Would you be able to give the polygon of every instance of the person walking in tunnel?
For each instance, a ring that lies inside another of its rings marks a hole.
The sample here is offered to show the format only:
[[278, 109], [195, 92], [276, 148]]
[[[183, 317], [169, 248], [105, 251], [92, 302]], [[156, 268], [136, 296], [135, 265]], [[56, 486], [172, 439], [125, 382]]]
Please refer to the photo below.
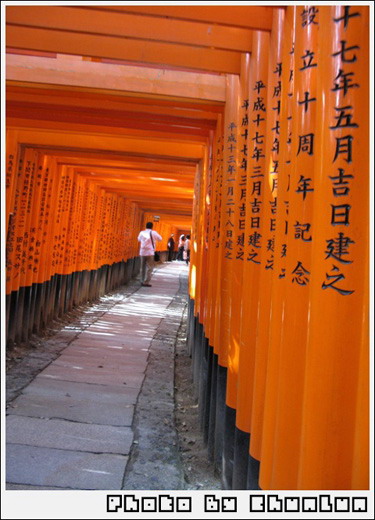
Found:
[[172, 233], [168, 241], [167, 248], [168, 246], [168, 262], [169, 262], [173, 261], [174, 257], [174, 249], [175, 247], [174, 234]]
[[183, 257], [186, 262], [187, 265], [189, 265], [190, 257], [190, 234], [186, 235], [186, 240], [185, 240]]
[[185, 236], [183, 233], [180, 237], [178, 245], [178, 251], [177, 255], [176, 260], [180, 260], [183, 261], [183, 255], [185, 240]]
[[150, 283], [154, 264], [155, 242], [163, 239], [156, 231], [152, 230], [153, 226], [153, 222], [147, 222], [146, 229], [140, 232], [138, 236], [138, 240], [140, 243], [140, 253], [141, 263], [140, 267], [141, 275], [141, 285], [147, 287], [151, 287]]

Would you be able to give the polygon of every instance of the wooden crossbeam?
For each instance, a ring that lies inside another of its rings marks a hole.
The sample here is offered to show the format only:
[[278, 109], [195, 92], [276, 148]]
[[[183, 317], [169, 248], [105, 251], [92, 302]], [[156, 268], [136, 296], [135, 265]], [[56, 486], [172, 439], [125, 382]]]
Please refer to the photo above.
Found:
[[144, 112], [137, 112], [136, 107], [132, 110], [127, 111], [119, 110], [110, 110], [100, 107], [90, 108], [75, 106], [72, 107], [49, 103], [36, 103], [29, 101], [14, 101], [7, 99], [7, 112], [10, 117], [33, 117], [38, 118], [38, 110], [40, 119], [48, 119], [50, 113], [57, 120], [84, 122], [95, 124], [102, 122], [103, 126], [117, 126], [122, 124], [125, 127], [158, 129], [159, 126], [163, 128], [173, 125], [173, 131], [179, 131], [198, 134], [202, 131], [207, 131], [215, 128], [216, 122], [199, 118], [186, 118], [164, 114], [152, 114]]
[[112, 153], [121, 152], [127, 152], [131, 154], [150, 156], [158, 156], [165, 159], [174, 158], [189, 158], [195, 160], [201, 159], [204, 155], [204, 149], [203, 145], [178, 142], [171, 140], [166, 141], [147, 138], [139, 139], [126, 136], [111, 136], [86, 133], [64, 131], [60, 130], [56, 132], [38, 129], [17, 128], [20, 142], [26, 144], [32, 144], [38, 146], [50, 146], [75, 149], [82, 149], [88, 151], [97, 150], [106, 151]]
[[99, 58], [108, 58], [124, 60], [146, 64], [153, 64], [171, 66], [190, 69], [211, 71], [221, 73], [240, 74], [241, 53], [235, 51], [215, 49], [157, 42], [149, 42], [145, 40], [137, 40], [104, 35], [77, 33], [68, 31], [12, 25], [8, 24], [6, 28], [6, 45], [12, 48], [51, 52]]
[[239, 6], [230, 4], [226, 6], [216, 5], [210, 5], [206, 6], [198, 5], [191, 5], [177, 6], [173, 5], [163, 6], [146, 5], [138, 6], [113, 6], [107, 5], [103, 7], [91, 7], [91, 9], [96, 9], [102, 11], [106, 10], [121, 13], [130, 13], [147, 16], [152, 15], [177, 20], [185, 20], [202, 21], [214, 24], [219, 24], [238, 27], [245, 27], [257, 30], [261, 30], [270, 31], [272, 27], [272, 12], [274, 8], [285, 8], [284, 6], [270, 7], [266, 6], [244, 5]]
[[73, 148], [69, 148], [41, 146], [36, 146], [36, 148], [42, 150], [44, 154], [55, 157], [63, 161], [68, 159], [76, 164], [83, 164], [87, 163], [89, 166], [102, 165], [106, 165], [115, 168], [144, 171], [171, 172], [178, 171], [182, 173], [190, 173], [194, 174], [196, 167], [197, 161], [184, 158], [170, 158], [166, 159], [158, 156], [137, 155], [130, 152], [109, 152], [101, 150], [88, 150]]
[[[8, 81], [18, 82], [20, 86], [23, 82], [29, 85], [33, 83], [41, 88], [43, 84], [47, 85], [51, 88], [59, 86], [72, 90], [75, 86], [83, 92], [85, 88], [92, 93], [107, 93], [111, 95], [116, 94], [129, 97], [130, 93], [143, 97], [147, 94], [151, 104], [153, 99], [163, 96], [167, 96], [172, 100], [177, 97], [204, 101], [225, 102], [225, 77], [214, 74], [181, 71], [165, 70], [161, 73], [161, 69], [120, 64], [106, 64], [89, 61], [78, 60], [73, 58], [67, 59], [58, 59], [17, 55], [8, 53], [6, 63], [6, 73]], [[77, 52], [82, 48], [78, 47]]]
[[118, 11], [89, 9], [82, 6], [77, 7], [61, 6], [8, 6], [6, 12], [7, 23], [13, 25], [79, 32], [89, 36], [94, 34], [157, 42], [173, 43], [199, 47], [233, 50], [240, 52], [251, 52], [252, 30], [248, 28], [233, 27], [195, 21], [187, 21], [149, 15], [142, 15]]
[[80, 88], [44, 85], [44, 87], [37, 87], [30, 83], [20, 86], [17, 82], [7, 81], [6, 88], [6, 102], [27, 102], [37, 104], [53, 103], [57, 106], [74, 108], [79, 107], [90, 109], [97, 109], [98, 105], [108, 110], [133, 112], [164, 116], [169, 115], [189, 119], [202, 119], [216, 122], [218, 114], [223, 112], [223, 104], [207, 102], [203, 104], [183, 98], [176, 98], [170, 99], [164, 96], [152, 99], [148, 97], [119, 95], [113, 91], [102, 93], [88, 91]]
[[173, 140], [176, 144], [178, 142], [187, 144], [198, 145], [205, 145], [207, 138], [204, 132], [200, 135], [197, 133], [193, 134], [174, 132], [170, 127], [166, 127], [165, 130], [159, 129], [152, 130], [148, 128], [137, 128], [118, 126], [106, 126], [102, 124], [96, 125], [63, 121], [55, 121], [51, 116], [48, 120], [8, 117], [6, 119], [7, 126], [14, 128], [18, 126], [30, 129], [34, 128], [44, 130], [48, 129], [52, 131], [65, 133], [69, 132], [95, 135], [99, 136], [104, 134], [127, 138], [132, 138], [140, 140], [165, 141]]

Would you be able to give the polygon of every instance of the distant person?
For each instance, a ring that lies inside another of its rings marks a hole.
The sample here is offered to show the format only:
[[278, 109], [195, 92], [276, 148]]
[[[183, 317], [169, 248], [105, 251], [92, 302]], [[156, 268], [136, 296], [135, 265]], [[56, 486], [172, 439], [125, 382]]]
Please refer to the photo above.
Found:
[[168, 262], [169, 262], [173, 261], [174, 257], [174, 249], [175, 247], [174, 234], [172, 233], [168, 241], [167, 247], [168, 249]]
[[150, 283], [154, 264], [155, 242], [163, 239], [156, 231], [152, 230], [153, 226], [153, 222], [147, 222], [146, 229], [140, 232], [138, 236], [138, 240], [140, 243], [140, 253], [141, 264], [140, 268], [141, 274], [141, 285], [147, 287], [151, 287]]
[[186, 238], [184, 246], [184, 253], [183, 255], [187, 265], [189, 264], [190, 260], [190, 234], [186, 235]]
[[185, 234], [181, 235], [179, 240], [178, 247], [177, 260], [183, 261], [183, 257], [185, 238]]

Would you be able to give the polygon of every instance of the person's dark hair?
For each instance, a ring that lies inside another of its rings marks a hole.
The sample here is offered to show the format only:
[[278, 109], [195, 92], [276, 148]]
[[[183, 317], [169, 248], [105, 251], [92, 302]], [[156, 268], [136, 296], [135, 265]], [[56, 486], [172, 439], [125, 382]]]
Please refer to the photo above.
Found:
[[185, 240], [185, 235], [181, 235], [180, 239], [181, 237], [181, 240]]
[[153, 227], [153, 223], [151, 222], [147, 222], [146, 225], [146, 229], [152, 229]]
[[185, 238], [190, 239], [190, 234], [189, 234], [185, 236], [187, 237]]

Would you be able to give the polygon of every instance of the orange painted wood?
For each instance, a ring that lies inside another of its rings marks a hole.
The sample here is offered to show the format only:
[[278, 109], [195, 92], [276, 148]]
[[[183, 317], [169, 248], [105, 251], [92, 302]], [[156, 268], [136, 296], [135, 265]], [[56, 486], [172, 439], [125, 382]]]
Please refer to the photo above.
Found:
[[235, 203], [234, 194], [235, 186], [238, 181], [238, 160], [237, 127], [239, 104], [239, 76], [227, 76], [227, 100], [223, 123], [224, 127], [223, 152], [223, 172], [220, 235], [221, 248], [218, 258], [221, 265], [221, 272], [218, 296], [220, 303], [220, 330], [218, 346], [219, 356], [218, 362], [221, 366], [228, 367], [228, 354], [230, 339], [231, 309], [233, 296], [232, 291], [232, 273], [234, 258], [234, 246], [235, 242], [234, 231], [234, 211]]
[[27, 236], [24, 241], [23, 246], [26, 256], [26, 272], [22, 281], [22, 286], [28, 287], [38, 280], [38, 276], [40, 256], [37, 255], [38, 247], [42, 237], [37, 225], [42, 199], [44, 196], [44, 187], [43, 183], [44, 177], [44, 158], [42, 153], [35, 152], [36, 157], [35, 168], [33, 172], [32, 185], [32, 192], [28, 204], [27, 212], [28, 216], [28, 226]]
[[150, 6], [109, 6], [98, 8], [119, 12], [128, 12], [140, 14], [188, 20], [196, 20], [225, 25], [229, 25], [270, 31], [272, 26], [272, 7], [241, 6], [235, 5], [221, 6], [217, 5], [213, 6], [204, 6], [200, 5], [188, 6]]
[[[224, 146], [224, 114], [218, 121], [217, 133], [216, 158], [217, 163], [219, 184], [217, 192], [217, 215], [214, 233], [214, 238], [216, 251], [215, 258], [221, 258], [222, 252], [222, 244], [221, 235], [223, 231], [222, 213], [223, 197], [223, 188], [224, 166], [223, 158]], [[215, 354], [219, 355], [220, 343], [220, 332], [221, 306], [220, 293], [222, 269], [222, 262], [218, 260], [216, 270], [217, 274], [213, 289], [214, 307], [211, 312], [214, 314], [214, 324], [212, 342]]]
[[11, 25], [54, 29], [78, 32], [90, 35], [94, 33], [109, 36], [117, 36], [128, 39], [155, 41], [184, 44], [194, 46], [234, 50], [242, 52], [251, 52], [252, 31], [247, 28], [213, 25], [205, 23], [185, 21], [149, 16], [89, 9], [82, 7], [56, 6], [8, 6], [6, 10], [6, 22]]
[[[195, 119], [164, 115], [160, 114], [149, 114], [142, 112], [137, 112], [134, 107], [131, 111], [121, 111], [107, 110], [97, 106], [89, 109], [77, 107], [64, 107], [54, 104], [50, 104], [46, 102], [36, 104], [24, 101], [20, 101], [14, 102], [8, 99], [7, 106], [7, 116], [14, 118], [23, 118], [38, 119], [42, 121], [57, 120], [68, 123], [92, 124], [93, 125], [114, 127], [119, 126], [126, 128], [144, 128], [150, 130], [161, 130], [167, 132], [168, 128], [172, 138], [173, 133], [181, 133], [201, 135], [207, 136], [207, 132], [215, 127], [216, 121], [204, 120], [197, 117]], [[173, 126], [173, 132], [169, 129]]]
[[40, 239], [38, 244], [39, 250], [38, 274], [37, 283], [43, 283], [50, 280], [51, 276], [54, 274], [51, 266], [52, 258], [52, 249], [51, 245], [53, 240], [54, 226], [54, 213], [55, 203], [57, 195], [59, 182], [59, 177], [57, 173], [57, 164], [53, 157], [46, 157], [43, 166], [43, 193], [39, 211], [38, 224], [38, 228], [40, 235]]
[[132, 128], [124, 128], [120, 126], [108, 127], [99, 125], [94, 125], [57, 121], [52, 120], [48, 121], [44, 121], [32, 119], [11, 118], [10, 117], [5, 120], [11, 128], [19, 127], [39, 129], [64, 132], [69, 131], [84, 134], [88, 133], [100, 135], [105, 134], [111, 134], [115, 137], [134, 138], [145, 140], [147, 138], [167, 141], [172, 139], [176, 142], [180, 142], [183, 144], [199, 145], [203, 146], [206, 140], [206, 132], [199, 132], [190, 134], [174, 132], [170, 131], [169, 127], [165, 126], [163, 131]]
[[[221, 163], [219, 159], [220, 149], [221, 128], [217, 126], [215, 133], [210, 141], [210, 146], [212, 177], [211, 184], [208, 191], [207, 198], [208, 225], [207, 248], [207, 261], [208, 265], [212, 265], [216, 260], [217, 253], [216, 249], [219, 231], [218, 232], [220, 210], [219, 205], [220, 187]], [[207, 307], [206, 312], [205, 332], [209, 342], [210, 346], [214, 346], [215, 316], [216, 302], [217, 272], [215, 275], [208, 278], [208, 287], [205, 307]]]
[[7, 289], [7, 293], [18, 290], [23, 284], [26, 274], [26, 263], [27, 259], [26, 246], [28, 239], [28, 228], [29, 222], [28, 213], [29, 203], [32, 197], [33, 175], [37, 158], [34, 150], [24, 148], [20, 154], [17, 169], [17, 179], [15, 187], [15, 195], [11, 210], [13, 216], [11, 228], [8, 234], [8, 242]]
[[155, 155], [165, 159], [168, 157], [183, 158], [187, 158], [197, 160], [201, 158], [203, 151], [203, 146], [183, 143], [178, 143], [171, 141], [166, 142], [148, 139], [143, 139], [139, 140], [129, 137], [124, 137], [90, 134], [82, 135], [78, 133], [68, 132], [61, 132], [57, 133], [39, 130], [34, 130], [20, 129], [19, 134], [19, 142], [28, 142], [32, 141], [34, 145], [54, 146], [75, 148], [79, 148], [89, 150], [117, 152], [137, 154]]
[[253, 393], [255, 389], [256, 381], [254, 381], [255, 367], [255, 353], [258, 298], [260, 289], [259, 284], [261, 265], [261, 248], [266, 246], [261, 236], [263, 213], [263, 204], [265, 175], [268, 166], [265, 161], [266, 143], [266, 120], [270, 110], [267, 106], [269, 33], [254, 32], [253, 53], [250, 60], [249, 87], [249, 117], [250, 121], [248, 139], [248, 173], [246, 193], [245, 256], [243, 279], [244, 290], [242, 299], [241, 316], [240, 346], [238, 380], [236, 425], [241, 431], [252, 432], [252, 423]]
[[112, 36], [105, 36], [94, 34], [90, 35], [66, 31], [55, 31], [51, 29], [42, 29], [30, 27], [7, 25], [6, 30], [6, 36], [7, 46], [12, 48], [51, 52], [100, 58], [107, 58], [118, 59], [148, 64], [169, 65], [186, 69], [206, 70], [211, 72], [228, 73], [234, 74], [239, 72], [240, 62], [240, 54], [234, 51], [220, 50], [156, 42], [151, 46], [147, 41], [125, 39]]
[[305, 489], [369, 489], [369, 389], [368, 385], [369, 363], [369, 302], [368, 298], [369, 266], [369, 126], [369, 7], [355, 5], [349, 7], [327, 6], [321, 9], [322, 29], [319, 40], [321, 52], [319, 58], [322, 70], [319, 80], [321, 94], [317, 123], [319, 129], [317, 151], [320, 159], [315, 171], [317, 177], [315, 214], [316, 224], [313, 248], [313, 267], [315, 275], [311, 289], [310, 323], [306, 360], [305, 388], [303, 403], [301, 458], [298, 485]]
[[[22, 86], [17, 86], [17, 82], [7, 80], [6, 89], [6, 99], [8, 103], [26, 102], [41, 106], [47, 103], [53, 104], [57, 107], [74, 109], [78, 107], [88, 110], [95, 109], [99, 107], [116, 112], [120, 111], [140, 113], [144, 118], [146, 114], [176, 116], [192, 123], [196, 119], [202, 119], [207, 125], [211, 122], [216, 123], [218, 113], [222, 112], [222, 103], [213, 103], [208, 101], [204, 103], [198, 103], [193, 100], [188, 101], [182, 98], [166, 99], [162, 97], [151, 99], [145, 97], [120, 95], [112, 91], [105, 94], [92, 92], [82, 89], [59, 86], [42, 88], [34, 86], [30, 83]], [[26, 67], [29, 60], [25, 60]]]
[[19, 158], [19, 154], [17, 132], [13, 130], [7, 130], [6, 135], [6, 211], [5, 215], [6, 221], [6, 233], [8, 234], [12, 216], [11, 212], [14, 202], [15, 192], [17, 177], [17, 167]]
[[237, 104], [236, 134], [237, 142], [237, 169], [235, 177], [234, 188], [233, 240], [231, 290], [230, 333], [228, 351], [228, 362], [226, 404], [234, 410], [237, 406], [237, 394], [240, 348], [241, 313], [242, 297], [244, 289], [243, 282], [243, 271], [245, 259], [244, 255], [245, 239], [246, 204], [247, 164], [248, 158], [247, 141], [249, 126], [249, 86], [250, 64], [250, 54], [242, 55], [242, 62]]
[[[44, 59], [39, 57], [15, 55], [13, 49], [7, 49], [7, 59], [6, 70], [8, 82], [12, 81], [16, 84], [57, 90], [62, 88], [75, 89], [79, 92], [102, 94], [109, 96], [117, 95], [126, 98], [132, 97], [141, 98], [143, 102], [150, 105], [154, 99], [160, 100], [161, 96], [168, 96], [164, 104], [177, 99], [193, 100], [198, 105], [205, 101], [222, 103], [225, 99], [225, 83], [222, 76], [216, 73], [209, 73], [197, 71], [170, 70], [163, 66], [163, 74], [161, 75], [158, 68], [139, 64], [132, 65], [121, 60], [102, 60], [103, 63], [84, 60], [76, 56], [65, 55], [63, 60], [59, 54], [57, 59]], [[149, 98], [147, 103], [146, 94]]]

